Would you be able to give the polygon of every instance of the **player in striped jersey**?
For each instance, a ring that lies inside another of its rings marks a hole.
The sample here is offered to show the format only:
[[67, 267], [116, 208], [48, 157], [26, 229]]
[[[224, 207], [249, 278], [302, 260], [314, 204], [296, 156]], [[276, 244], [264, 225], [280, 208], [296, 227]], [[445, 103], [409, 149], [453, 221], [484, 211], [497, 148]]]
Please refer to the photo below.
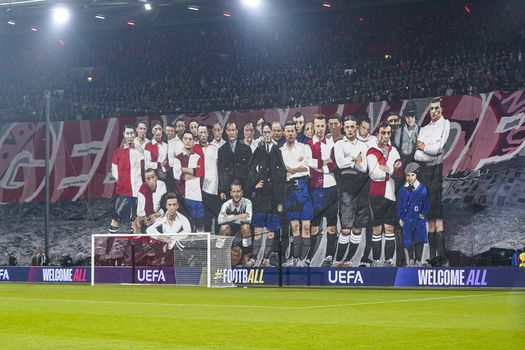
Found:
[[202, 232], [204, 229], [204, 218], [205, 214], [202, 200], [201, 185], [201, 178], [204, 174], [204, 158], [198, 153], [194, 151], [194, 146], [193, 135], [190, 130], [186, 130], [183, 135], [182, 141], [184, 146], [183, 152], [176, 156], [173, 163], [173, 176], [177, 181], [176, 186], [177, 192], [182, 199], [186, 209], [195, 226], [196, 232]]
[[396, 214], [396, 207], [395, 184], [392, 176], [402, 175], [400, 169], [402, 165], [399, 154], [396, 148], [390, 144], [390, 138], [392, 130], [390, 124], [385, 121], [379, 127], [377, 142], [375, 146], [370, 147], [367, 153], [367, 161], [370, 179], [371, 179], [369, 192], [373, 226], [372, 248], [374, 263], [375, 266], [379, 266], [379, 261], [381, 257], [382, 243], [382, 230], [384, 226], [385, 238], [385, 252], [384, 256], [385, 260], [384, 266], [393, 266], [392, 260], [395, 249], [395, 243], [394, 226], [397, 221]]
[[129, 223], [132, 217], [133, 209], [136, 205], [136, 200], [140, 186], [142, 185], [142, 176], [141, 171], [143, 160], [142, 154], [135, 148], [134, 143], [135, 133], [133, 127], [129, 125], [124, 125], [123, 130], [124, 142], [122, 146], [115, 150], [112, 157], [112, 176], [116, 179], [115, 192], [115, 205], [111, 223], [109, 230], [110, 233], [116, 233], [120, 225]]

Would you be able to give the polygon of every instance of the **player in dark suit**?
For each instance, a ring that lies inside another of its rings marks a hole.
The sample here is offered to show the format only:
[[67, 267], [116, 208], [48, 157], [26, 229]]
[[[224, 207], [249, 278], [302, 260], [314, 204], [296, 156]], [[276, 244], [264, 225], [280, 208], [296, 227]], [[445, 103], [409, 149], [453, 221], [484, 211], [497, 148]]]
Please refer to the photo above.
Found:
[[272, 141], [272, 131], [270, 122], [263, 122], [262, 129], [263, 138], [260, 142], [253, 155], [250, 166], [250, 170], [254, 183], [254, 192], [252, 197], [253, 209], [253, 213], [252, 224], [255, 228], [255, 232], [253, 248], [253, 260], [255, 261], [261, 247], [263, 233], [266, 227], [268, 231], [262, 266], [269, 266], [269, 256], [273, 248], [273, 240], [280, 227], [280, 219], [279, 215], [283, 210], [286, 176], [286, 168], [284, 164], [280, 150]]
[[226, 125], [227, 142], [219, 148], [218, 155], [218, 171], [219, 181], [218, 190], [221, 200], [225, 201], [229, 192], [229, 187], [234, 179], [238, 179], [242, 184], [243, 189], [245, 189], [244, 194], [246, 198], [251, 198], [252, 181], [249, 170], [249, 166], [252, 154], [251, 148], [237, 139], [238, 135], [238, 131], [235, 122], [228, 122]]

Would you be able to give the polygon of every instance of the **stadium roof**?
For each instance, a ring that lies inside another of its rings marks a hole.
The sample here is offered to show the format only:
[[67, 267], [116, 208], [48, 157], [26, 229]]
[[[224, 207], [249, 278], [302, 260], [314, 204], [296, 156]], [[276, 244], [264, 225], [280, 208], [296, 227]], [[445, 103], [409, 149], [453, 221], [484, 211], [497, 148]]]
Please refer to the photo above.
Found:
[[[0, 34], [25, 32], [32, 27], [45, 26], [50, 20], [50, 12], [53, 7], [60, 5], [67, 7], [71, 12], [75, 29], [84, 30], [127, 28], [129, 21], [133, 21], [137, 27], [165, 26], [182, 24], [208, 22], [224, 19], [224, 12], [231, 14], [233, 18], [240, 18], [245, 15], [247, 10], [243, 7], [240, 0], [64, 0], [60, 1], [52, 0], [0, 0]], [[340, 11], [358, 8], [374, 7], [417, 2], [427, 2], [431, 0], [329, 0], [325, 1], [317, 0], [261, 0], [266, 4], [264, 8], [257, 11], [264, 11], [269, 15]], [[151, 3], [152, 11], [146, 11], [144, 7], [145, 3]], [[195, 6], [199, 11], [189, 11], [188, 6]], [[94, 18], [98, 15], [103, 16], [105, 20]], [[331, 7], [325, 7], [322, 3], [328, 3]]]

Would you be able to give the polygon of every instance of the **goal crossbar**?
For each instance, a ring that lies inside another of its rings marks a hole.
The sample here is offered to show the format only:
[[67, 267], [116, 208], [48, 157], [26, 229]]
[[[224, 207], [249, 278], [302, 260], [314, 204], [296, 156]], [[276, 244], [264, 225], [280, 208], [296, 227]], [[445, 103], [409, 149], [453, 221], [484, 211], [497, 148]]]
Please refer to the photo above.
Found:
[[[231, 244], [230, 238], [221, 236], [212, 235], [208, 232], [204, 233], [197, 233], [157, 234], [128, 234], [124, 233], [114, 234], [95, 234], [91, 235], [91, 285], [95, 285], [97, 266], [101, 268], [106, 266], [98, 266], [97, 262], [100, 262], [100, 255], [107, 254], [108, 246], [110, 251], [114, 250], [113, 244], [115, 240], [125, 241], [125, 244], [120, 244], [119, 248], [123, 251], [131, 245], [131, 253], [127, 252], [118, 252], [127, 256], [127, 265], [123, 262], [124, 258], [120, 260], [118, 266], [115, 262], [115, 267], [130, 267], [134, 275], [135, 267], [135, 254], [134, 249], [136, 244], [142, 247], [142, 243], [147, 244], [151, 243], [162, 247], [163, 251], [173, 251], [173, 265], [169, 267], [176, 273], [179, 268], [179, 270], [190, 269], [197, 269], [205, 270], [205, 284], [208, 288], [212, 286], [212, 270], [217, 269], [226, 269], [231, 268], [230, 250]], [[202, 286], [204, 281], [200, 280], [199, 284]], [[219, 239], [222, 244], [215, 244]], [[147, 267], [150, 268], [155, 267], [155, 264]], [[224, 286], [217, 282], [216, 286]]]

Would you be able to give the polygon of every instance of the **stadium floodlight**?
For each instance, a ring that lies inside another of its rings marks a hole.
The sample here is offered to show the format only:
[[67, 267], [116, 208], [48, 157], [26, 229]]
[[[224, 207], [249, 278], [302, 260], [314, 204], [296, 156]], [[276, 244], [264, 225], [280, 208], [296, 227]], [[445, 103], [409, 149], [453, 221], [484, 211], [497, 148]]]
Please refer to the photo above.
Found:
[[107, 18], [103, 15], [95, 15], [96, 20], [97, 19], [104, 20]]
[[259, 0], [242, 0], [243, 5], [253, 8], [258, 7], [261, 3], [261, 1]]
[[60, 25], [64, 24], [69, 21], [70, 17], [70, 12], [67, 8], [60, 6], [61, 7], [57, 7], [52, 10], [52, 16], [53, 20], [56, 24]]
[[144, 7], [146, 11], [151, 11], [152, 9], [152, 5], [150, 3], [146, 3], [145, 2]]
[[37, 32], [39, 30], [35, 27], [31, 27], [31, 31], [33, 32]]
[[130, 26], [134, 26], [137, 24], [135, 22], [130, 20], [131, 21], [127, 21], [127, 24]]
[[188, 10], [197, 11], [199, 11], [199, 7], [194, 5], [188, 5]]
[[12, 26], [16, 25], [15, 21], [9, 20], [11, 21], [6, 22], [10, 25], [14, 25]]

